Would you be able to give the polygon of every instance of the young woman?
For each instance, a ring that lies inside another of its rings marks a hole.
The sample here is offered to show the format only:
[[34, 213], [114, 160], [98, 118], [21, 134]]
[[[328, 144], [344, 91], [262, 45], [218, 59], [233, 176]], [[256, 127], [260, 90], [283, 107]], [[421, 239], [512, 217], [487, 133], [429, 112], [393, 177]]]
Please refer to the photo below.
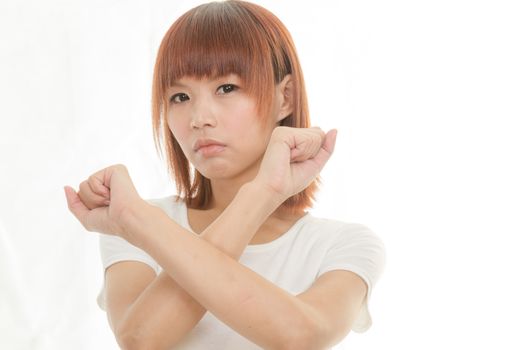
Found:
[[367, 302], [384, 266], [384, 247], [381, 240], [364, 225], [312, 217], [306, 210], [312, 206], [320, 172], [334, 150], [337, 130], [325, 132], [310, 125], [302, 73], [291, 37], [283, 25], [272, 13], [257, 5], [239, 1], [227, 1], [201, 5], [187, 12], [171, 26], [160, 45], [154, 72], [152, 107], [156, 146], [166, 152], [169, 170], [176, 181], [178, 194], [145, 202], [138, 194], [124, 165], [116, 165], [100, 170], [81, 183], [78, 192], [66, 185], [65, 192], [69, 209], [88, 231], [99, 232], [105, 279], [104, 287], [98, 298], [99, 306], [107, 311], [109, 322], [119, 344], [127, 349], [325, 349], [340, 342], [351, 330], [363, 332], [371, 325]]

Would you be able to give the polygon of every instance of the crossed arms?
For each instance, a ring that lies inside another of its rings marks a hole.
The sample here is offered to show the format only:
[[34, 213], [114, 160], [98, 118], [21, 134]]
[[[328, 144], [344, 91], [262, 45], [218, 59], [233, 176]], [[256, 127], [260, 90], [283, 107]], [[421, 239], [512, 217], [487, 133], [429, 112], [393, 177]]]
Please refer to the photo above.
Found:
[[[132, 287], [123, 298], [122, 266], [115, 264], [108, 269], [106, 277], [108, 296], [108, 317], [119, 344], [126, 349], [165, 349], [174, 345], [198, 323], [207, 310], [237, 332], [265, 349], [321, 349], [336, 344], [348, 333], [366, 294], [366, 285], [357, 275], [348, 271], [332, 271], [324, 274], [305, 292], [295, 296], [280, 288], [244, 266], [237, 261], [257, 230], [278, 205], [260, 189], [248, 184], [241, 188], [232, 202], [214, 222], [199, 236], [184, 229], [169, 218], [161, 209], [151, 206], [138, 210], [130, 215], [128, 228], [143, 239], [136, 245], [148, 253], [165, 269], [157, 278], [149, 268], [142, 266], [143, 282], [131, 282]], [[128, 277], [136, 279], [136, 275], [130, 274], [128, 269]], [[122, 288], [116, 287], [117, 281]]]

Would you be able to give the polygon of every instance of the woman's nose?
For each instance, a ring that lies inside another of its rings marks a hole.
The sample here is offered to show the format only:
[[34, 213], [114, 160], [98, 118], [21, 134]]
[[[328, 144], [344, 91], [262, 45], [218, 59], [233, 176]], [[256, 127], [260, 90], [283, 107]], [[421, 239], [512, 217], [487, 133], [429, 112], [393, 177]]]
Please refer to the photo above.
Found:
[[215, 127], [217, 123], [212, 105], [210, 103], [206, 103], [200, 102], [202, 103], [195, 103], [194, 108], [192, 112], [191, 125], [190, 125], [192, 129], [200, 129], [206, 127]]

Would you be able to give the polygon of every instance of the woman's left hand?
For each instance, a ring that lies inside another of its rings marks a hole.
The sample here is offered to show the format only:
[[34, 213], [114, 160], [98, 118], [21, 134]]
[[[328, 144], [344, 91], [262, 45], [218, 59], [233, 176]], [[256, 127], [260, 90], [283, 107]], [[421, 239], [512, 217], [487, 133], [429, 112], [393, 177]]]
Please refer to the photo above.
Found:
[[258, 173], [253, 181], [266, 188], [278, 198], [280, 198], [281, 202], [305, 189], [316, 177], [321, 171], [333, 153], [337, 134], [337, 130], [333, 129], [325, 134], [319, 127], [301, 128], [279, 126], [274, 129], [259, 169]]
[[144, 202], [138, 194], [132, 182], [126, 167], [120, 163], [103, 169], [95, 173], [80, 184], [78, 193], [71, 187], [65, 185], [64, 189], [69, 209], [80, 222], [86, 230], [98, 232], [106, 234], [117, 235], [129, 240], [124, 229], [124, 216], [137, 206]]

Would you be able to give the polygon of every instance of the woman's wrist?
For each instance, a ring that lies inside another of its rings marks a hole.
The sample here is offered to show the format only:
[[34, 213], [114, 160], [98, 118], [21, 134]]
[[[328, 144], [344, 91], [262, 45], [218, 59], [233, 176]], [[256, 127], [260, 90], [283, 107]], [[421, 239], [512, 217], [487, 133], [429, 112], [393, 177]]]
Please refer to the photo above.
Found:
[[257, 200], [263, 207], [267, 209], [269, 215], [271, 215], [275, 210], [279, 208], [282, 203], [287, 199], [283, 195], [276, 193], [267, 186], [260, 182], [255, 179], [241, 186], [238, 194], [244, 195], [252, 201]]
[[243, 185], [240, 189], [245, 188], [250, 192], [253, 193], [254, 197], [255, 198], [259, 199], [276, 210], [278, 208], [279, 208], [288, 197], [276, 192], [271, 187], [256, 178], [255, 179]]
[[140, 236], [146, 230], [140, 229], [155, 221], [157, 216], [163, 214], [163, 210], [147, 202], [147, 201], [140, 199], [128, 206], [122, 213], [119, 220], [120, 224], [120, 229], [119, 236], [125, 239], [132, 244], [138, 247], [140, 247], [145, 238]]

